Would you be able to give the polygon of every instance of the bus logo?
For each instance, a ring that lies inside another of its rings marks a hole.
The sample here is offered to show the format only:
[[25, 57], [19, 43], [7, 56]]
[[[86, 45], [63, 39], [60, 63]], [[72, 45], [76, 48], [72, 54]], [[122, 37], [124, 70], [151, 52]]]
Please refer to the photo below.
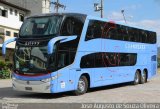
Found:
[[40, 43], [41, 42], [33, 41], [32, 41], [25, 42], [25, 45], [33, 45], [31, 46], [35, 45], [39, 45]]

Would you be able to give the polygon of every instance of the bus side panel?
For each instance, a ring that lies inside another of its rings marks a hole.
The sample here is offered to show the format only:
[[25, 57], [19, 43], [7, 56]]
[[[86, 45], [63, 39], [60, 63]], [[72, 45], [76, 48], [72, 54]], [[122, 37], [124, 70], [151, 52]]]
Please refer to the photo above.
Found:
[[70, 71], [69, 68], [71, 67], [67, 67], [63, 68], [57, 71], [58, 78], [57, 81], [57, 85], [56, 83], [57, 87], [57, 92], [63, 92], [71, 90], [70, 87], [69, 75]]
[[[57, 79], [53, 80], [51, 80], [51, 84], [50, 82], [51, 86], [50, 88], [51, 92], [52, 93], [56, 93], [57, 91]], [[57, 76], [57, 72], [53, 72], [52, 74], [51, 72], [51, 77], [53, 77]]]
[[157, 73], [157, 55], [153, 54], [151, 54], [150, 57], [150, 73], [149, 78], [156, 75]]

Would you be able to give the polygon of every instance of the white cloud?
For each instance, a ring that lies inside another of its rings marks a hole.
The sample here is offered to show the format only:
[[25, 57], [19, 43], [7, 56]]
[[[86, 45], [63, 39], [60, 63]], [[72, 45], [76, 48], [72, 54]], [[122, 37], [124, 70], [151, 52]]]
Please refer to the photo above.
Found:
[[160, 34], [160, 19], [158, 20], [144, 20], [137, 22], [133, 23], [137, 26], [139, 26], [144, 28], [149, 29], [156, 31], [159, 36]]
[[[120, 12], [113, 11], [115, 12], [110, 12], [108, 17], [107, 17], [109, 20], [120, 21], [124, 22], [124, 18], [122, 12], [121, 14], [121, 10]], [[125, 18], [128, 22], [129, 21], [133, 18], [133, 16], [129, 15], [126, 16], [125, 14]]]
[[119, 21], [123, 20], [123, 16], [121, 12], [113, 12], [109, 14], [108, 19], [112, 20]]
[[126, 10], [135, 10], [142, 7], [142, 5], [140, 4], [132, 4], [134, 5], [127, 6], [122, 9]]

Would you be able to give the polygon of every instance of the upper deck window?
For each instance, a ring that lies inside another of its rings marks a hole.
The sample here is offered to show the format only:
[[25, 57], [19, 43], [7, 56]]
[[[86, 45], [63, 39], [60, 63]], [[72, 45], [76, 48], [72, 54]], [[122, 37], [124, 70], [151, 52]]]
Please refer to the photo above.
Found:
[[86, 41], [99, 38], [100, 39], [108, 39], [124, 41], [137, 42], [143, 43], [154, 44], [156, 43], [156, 34], [157, 33], [146, 30], [136, 28], [123, 25], [111, 23], [112, 22], [106, 22], [95, 20], [90, 20], [87, 31], [86, 37], [85, 39]]
[[58, 16], [52, 16], [48, 17], [39, 17], [26, 19], [21, 28], [20, 32], [20, 36], [23, 37], [27, 37], [27, 36], [29, 37], [40, 36], [53, 35], [58, 33], [59, 31], [60, 24], [62, 19], [62, 17]]

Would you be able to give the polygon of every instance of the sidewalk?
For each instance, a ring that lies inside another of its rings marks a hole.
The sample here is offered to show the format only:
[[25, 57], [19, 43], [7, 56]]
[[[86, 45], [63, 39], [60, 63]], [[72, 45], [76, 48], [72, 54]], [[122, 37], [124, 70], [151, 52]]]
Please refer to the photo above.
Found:
[[12, 79], [0, 79], [0, 88], [8, 87], [12, 87]]

